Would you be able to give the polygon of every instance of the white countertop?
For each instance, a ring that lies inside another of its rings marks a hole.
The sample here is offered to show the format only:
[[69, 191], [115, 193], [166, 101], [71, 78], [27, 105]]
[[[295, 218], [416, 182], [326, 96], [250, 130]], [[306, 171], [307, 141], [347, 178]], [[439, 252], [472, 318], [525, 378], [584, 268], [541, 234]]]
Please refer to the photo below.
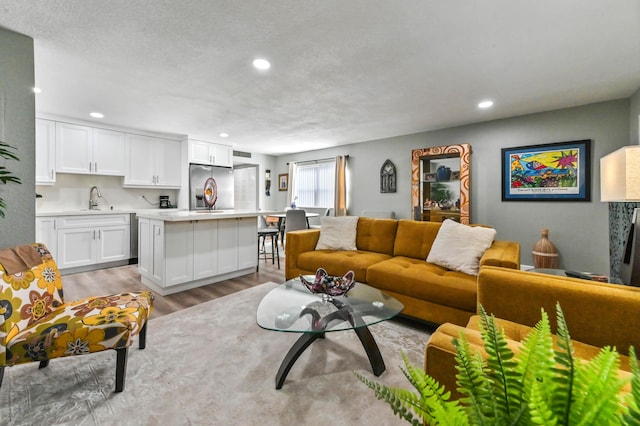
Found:
[[178, 209], [138, 209], [132, 208], [128, 209], [95, 209], [91, 210], [87, 209], [67, 210], [38, 210], [36, 213], [36, 217], [67, 216], [94, 215], [126, 214], [129, 214], [143, 212], [178, 212]]
[[271, 213], [277, 213], [279, 212], [244, 210], [217, 210], [209, 211], [205, 210], [191, 211], [184, 210], [172, 211], [154, 210], [152, 211], [140, 211], [136, 212], [137, 217], [161, 220], [170, 222], [177, 221], [205, 220], [226, 219], [248, 217], [256, 217], [262, 215], [267, 215]]

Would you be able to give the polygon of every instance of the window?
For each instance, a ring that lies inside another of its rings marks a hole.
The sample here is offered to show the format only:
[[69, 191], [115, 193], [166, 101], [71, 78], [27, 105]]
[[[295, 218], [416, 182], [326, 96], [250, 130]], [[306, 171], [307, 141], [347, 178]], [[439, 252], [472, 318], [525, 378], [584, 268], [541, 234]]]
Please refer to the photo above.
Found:
[[335, 181], [335, 161], [330, 160], [311, 163], [300, 163], [297, 165], [295, 181], [295, 192], [294, 196], [297, 196], [296, 205], [303, 207], [307, 207], [330, 208], [334, 207]]

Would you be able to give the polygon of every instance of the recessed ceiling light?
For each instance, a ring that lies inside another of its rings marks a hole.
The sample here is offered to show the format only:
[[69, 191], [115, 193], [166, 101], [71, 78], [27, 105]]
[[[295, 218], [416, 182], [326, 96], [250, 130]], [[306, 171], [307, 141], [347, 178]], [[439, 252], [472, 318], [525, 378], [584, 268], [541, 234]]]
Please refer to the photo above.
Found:
[[479, 103], [478, 106], [479, 108], [484, 109], [489, 108], [493, 106], [493, 101], [487, 100]]
[[253, 65], [256, 69], [263, 70], [268, 70], [271, 66], [270, 62], [265, 59], [262, 59], [258, 58], [253, 61]]
[[104, 114], [97, 112], [91, 112], [90, 115], [91, 117], [96, 118], [103, 118], [104, 116]]
[[223, 133], [225, 132], [219, 134], [219, 136], [223, 138], [226, 138], [230, 135], [227, 133]]
[[34, 87], [33, 90], [33, 92], [37, 94], [37, 93], [41, 93], [43, 91], [40, 88], [36, 87]]

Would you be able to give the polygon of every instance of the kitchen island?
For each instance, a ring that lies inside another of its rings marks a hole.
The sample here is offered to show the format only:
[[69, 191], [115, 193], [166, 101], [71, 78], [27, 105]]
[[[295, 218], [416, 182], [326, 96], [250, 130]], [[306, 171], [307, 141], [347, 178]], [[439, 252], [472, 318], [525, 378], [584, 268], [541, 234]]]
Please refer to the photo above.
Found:
[[215, 210], [213, 211], [178, 211], [162, 212], [154, 211], [137, 213], [138, 227], [138, 266], [142, 283], [162, 296], [255, 272], [257, 265], [257, 216], [270, 213], [263, 212], [232, 210]]

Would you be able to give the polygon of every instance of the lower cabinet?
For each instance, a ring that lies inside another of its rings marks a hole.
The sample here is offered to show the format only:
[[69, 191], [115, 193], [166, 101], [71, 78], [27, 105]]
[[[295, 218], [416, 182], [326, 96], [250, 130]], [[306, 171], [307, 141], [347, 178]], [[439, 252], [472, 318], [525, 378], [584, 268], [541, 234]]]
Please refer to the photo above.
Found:
[[46, 245], [53, 257], [57, 261], [57, 244], [58, 240], [57, 227], [57, 222], [56, 217], [36, 217], [35, 241]]
[[130, 254], [130, 214], [92, 215], [80, 215], [45, 217], [36, 217], [36, 241], [44, 243], [49, 249], [59, 269], [89, 266], [104, 263], [129, 260]]
[[64, 216], [57, 218], [57, 254], [54, 258], [60, 269], [70, 268], [119, 261], [129, 260], [130, 254], [130, 214], [114, 214], [110, 215]]
[[257, 267], [257, 225], [255, 217], [240, 218], [182, 221], [166, 221], [144, 218], [139, 218], [138, 229], [139, 241], [138, 266], [143, 282], [163, 294], [167, 294], [228, 278], [232, 275], [238, 276], [243, 274], [245, 270]]

